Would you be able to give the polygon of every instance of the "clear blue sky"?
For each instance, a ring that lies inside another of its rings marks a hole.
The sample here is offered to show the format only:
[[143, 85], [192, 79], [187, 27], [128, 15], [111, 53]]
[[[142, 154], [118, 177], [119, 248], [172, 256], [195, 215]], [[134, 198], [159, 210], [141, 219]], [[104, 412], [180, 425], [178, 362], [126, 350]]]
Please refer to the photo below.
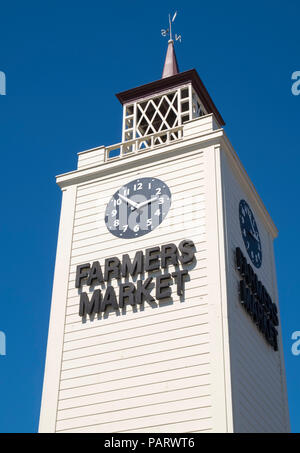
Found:
[[121, 138], [121, 107], [114, 95], [119, 92], [160, 78], [167, 42], [160, 35], [160, 29], [167, 26], [167, 15], [178, 8], [175, 31], [182, 33], [183, 40], [176, 50], [181, 71], [196, 68], [226, 122], [227, 133], [279, 230], [275, 247], [292, 431], [300, 433], [300, 357], [291, 354], [291, 333], [300, 329], [299, 279], [299, 235], [300, 97], [291, 94], [291, 74], [300, 69], [299, 34], [300, 0], [220, 1], [122, 1], [102, 2], [98, 0], [54, 0], [50, 2], [13, 0], [0, 5], [0, 70], [7, 74], [7, 96], [0, 96], [1, 204], [1, 297], [0, 330], [7, 334], [7, 356], [0, 356], [0, 432], [37, 432], [38, 424], [61, 196], [59, 188], [55, 184], [54, 175], [76, 169], [77, 152], [97, 146], [118, 143]]

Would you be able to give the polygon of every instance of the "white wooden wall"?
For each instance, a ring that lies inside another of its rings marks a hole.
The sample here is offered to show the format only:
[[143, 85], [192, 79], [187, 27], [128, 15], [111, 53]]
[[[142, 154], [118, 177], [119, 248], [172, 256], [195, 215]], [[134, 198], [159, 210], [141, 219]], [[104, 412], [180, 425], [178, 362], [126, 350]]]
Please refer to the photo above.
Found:
[[[209, 161], [214, 149], [203, 142], [198, 144], [189, 137], [189, 142], [173, 154], [156, 153], [153, 159], [133, 159], [130, 166], [123, 170], [117, 166], [103, 176], [67, 186], [65, 191], [76, 190], [76, 197], [72, 200], [74, 213], [66, 242], [57, 246], [63, 248], [69, 239], [71, 246], [68, 265], [64, 261], [64, 269], [68, 267], [67, 296], [53, 296], [50, 332], [54, 330], [53, 326], [65, 307], [63, 328], [55, 334], [61, 339], [55, 341], [49, 334], [48, 348], [40, 426], [40, 431], [75, 432], [204, 432], [216, 429], [216, 423], [226, 432], [226, 424], [224, 420], [225, 404], [223, 369], [219, 367], [221, 346], [211, 330], [215, 324], [215, 313], [208, 295], [210, 286], [215, 292], [215, 286], [208, 277], [209, 267], [215, 269], [215, 262], [208, 258], [208, 241], [212, 231], [207, 235], [207, 221], [215, 223], [215, 214], [207, 204], [211, 183]], [[154, 308], [145, 303], [144, 308], [127, 307], [126, 314], [117, 315], [113, 310], [98, 319], [84, 321], [79, 316], [79, 291], [75, 287], [76, 265], [97, 260], [103, 263], [105, 258], [126, 253], [133, 257], [136, 251], [171, 242], [177, 244], [184, 238], [193, 240], [197, 250], [197, 264], [190, 271], [190, 281], [186, 282], [185, 297], [180, 299], [173, 285], [172, 302]], [[111, 235], [104, 224], [105, 207], [111, 196], [123, 185], [136, 177], [158, 177], [167, 183], [172, 193], [172, 205], [167, 217], [158, 228], [146, 236], [129, 240], [122, 240]], [[56, 364], [54, 358], [53, 347], [57, 352]], [[48, 395], [52, 396], [52, 405], [48, 400]], [[201, 123], [206, 124], [207, 119], [203, 118]]]
[[[198, 429], [211, 429], [211, 404], [209, 384], [209, 359], [206, 287], [207, 283], [205, 233], [205, 191], [203, 171], [203, 153], [198, 153], [137, 168], [123, 175], [119, 174], [78, 186], [73, 234], [65, 328], [63, 356], [56, 431], [144, 431], [186, 430], [190, 419]], [[191, 281], [186, 283], [186, 302], [181, 302], [173, 290], [173, 304], [154, 308], [145, 303], [145, 310], [127, 308], [127, 314], [118, 316], [113, 311], [99, 320], [82, 322], [78, 314], [79, 291], [74, 287], [76, 265], [97, 260], [103, 263], [105, 258], [129, 253], [132, 258], [137, 250], [170, 242], [178, 243], [184, 238], [190, 238], [195, 242], [197, 250], [197, 268], [191, 271]], [[110, 235], [104, 223], [106, 204], [118, 188], [137, 177], [157, 177], [167, 183], [172, 193], [172, 206], [167, 218], [160, 227], [148, 235], [134, 240], [123, 240]], [[183, 200], [187, 200], [184, 212], [189, 221], [183, 230], [179, 213]]]
[[239, 301], [239, 283], [240, 277], [235, 264], [235, 248], [240, 247], [247, 260], [251, 265], [241, 234], [239, 220], [239, 201], [244, 198], [250, 206], [254, 214], [260, 235], [262, 246], [262, 266], [258, 269], [252, 266], [260, 281], [264, 284], [274, 303], [278, 304], [275, 268], [273, 249], [273, 237], [264, 219], [257, 200], [250, 187], [234, 168], [233, 162], [229, 155], [223, 151], [221, 155], [222, 188], [225, 214], [226, 256], [229, 324], [229, 334], [234, 415], [234, 432], [289, 432], [289, 426], [284, 365], [281, 338], [281, 325], [279, 325], [279, 351], [275, 352], [258, 329]]
[[[221, 149], [229, 142], [211, 114], [184, 124], [183, 138], [178, 142], [142, 154], [110, 162], [104, 162], [104, 147], [79, 154], [78, 170], [57, 178], [63, 189], [63, 198], [52, 303], [39, 432], [217, 432], [283, 430], [288, 429], [286, 398], [282, 352], [276, 353], [268, 346], [238, 302], [238, 280], [233, 261], [233, 251], [237, 245], [244, 249], [239, 229], [238, 204], [241, 197], [248, 201], [256, 214], [255, 203], [248, 197], [246, 177], [238, 182]], [[136, 251], [171, 242], [177, 244], [184, 239], [193, 239], [197, 250], [197, 266], [190, 270], [190, 279], [186, 284], [184, 300], [180, 300], [173, 285], [173, 303], [152, 308], [146, 302], [143, 309], [127, 307], [126, 314], [117, 315], [113, 310], [98, 319], [84, 321], [79, 316], [79, 293], [75, 286], [76, 265], [99, 260], [102, 264], [106, 258], [128, 253], [132, 258]], [[122, 240], [110, 234], [104, 223], [105, 208], [110, 198], [121, 186], [134, 179], [152, 176], [167, 182], [172, 194], [172, 205], [167, 217], [156, 230], [138, 239]], [[265, 248], [261, 278], [275, 302], [277, 298], [272, 240], [262, 220], [258, 225]]]

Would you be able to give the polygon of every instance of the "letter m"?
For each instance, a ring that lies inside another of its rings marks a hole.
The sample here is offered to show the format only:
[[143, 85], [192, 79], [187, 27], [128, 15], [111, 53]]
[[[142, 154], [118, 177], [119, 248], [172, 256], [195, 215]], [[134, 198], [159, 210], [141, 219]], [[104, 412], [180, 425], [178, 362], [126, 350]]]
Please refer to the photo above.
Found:
[[143, 271], [143, 252], [139, 251], [135, 253], [135, 257], [132, 263], [131, 260], [128, 254], [123, 255], [122, 260], [121, 273], [123, 277], [127, 277], [128, 273], [133, 277], [137, 274], [142, 273]]
[[88, 294], [85, 292], [81, 293], [80, 298], [79, 316], [84, 316], [87, 314], [99, 313], [100, 309], [101, 295], [101, 291], [102, 290], [98, 289], [94, 291], [90, 301]]

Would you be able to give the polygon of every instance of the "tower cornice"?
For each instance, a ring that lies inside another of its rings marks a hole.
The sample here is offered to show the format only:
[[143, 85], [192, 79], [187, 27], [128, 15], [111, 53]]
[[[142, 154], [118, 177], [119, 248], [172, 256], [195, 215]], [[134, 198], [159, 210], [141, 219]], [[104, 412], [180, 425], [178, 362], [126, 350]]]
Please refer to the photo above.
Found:
[[193, 69], [183, 72], [143, 85], [121, 92], [116, 94], [116, 96], [122, 105], [138, 100], [150, 95], [158, 94], [162, 91], [180, 86], [186, 83], [191, 83], [198, 96], [208, 113], [213, 113], [222, 127], [226, 124], [205, 87], [196, 70]]

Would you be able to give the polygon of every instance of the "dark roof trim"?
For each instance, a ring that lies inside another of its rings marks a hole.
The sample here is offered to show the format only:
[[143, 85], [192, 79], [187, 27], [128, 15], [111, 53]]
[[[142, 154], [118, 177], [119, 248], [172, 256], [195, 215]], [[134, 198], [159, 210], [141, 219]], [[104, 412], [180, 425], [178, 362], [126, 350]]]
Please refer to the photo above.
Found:
[[133, 102], [141, 98], [158, 93], [165, 90], [177, 87], [186, 83], [191, 82], [200, 99], [208, 113], [213, 113], [222, 127], [225, 123], [220, 113], [216, 107], [204, 85], [195, 69], [191, 70], [187, 71], [168, 77], [116, 94], [116, 96], [122, 105], [129, 102]]

